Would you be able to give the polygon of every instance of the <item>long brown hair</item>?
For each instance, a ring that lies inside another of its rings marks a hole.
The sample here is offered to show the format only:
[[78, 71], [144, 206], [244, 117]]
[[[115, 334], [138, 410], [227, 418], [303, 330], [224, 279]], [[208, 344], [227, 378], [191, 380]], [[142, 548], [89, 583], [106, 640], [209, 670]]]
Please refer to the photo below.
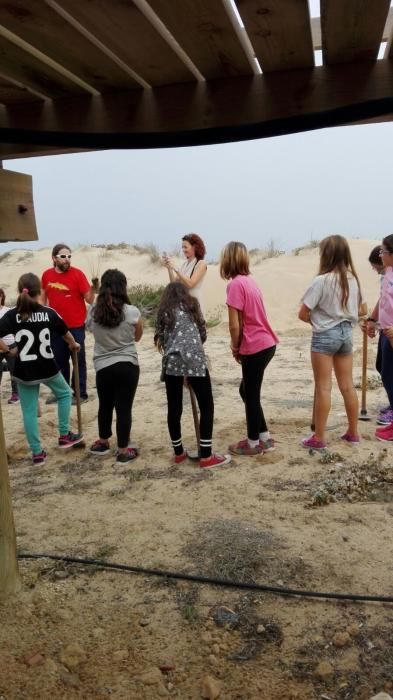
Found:
[[123, 272], [116, 269], [108, 269], [102, 274], [100, 287], [93, 312], [93, 318], [95, 322], [103, 326], [111, 328], [118, 327], [124, 318], [124, 305], [130, 304], [127, 292], [127, 279]]
[[240, 275], [248, 276], [250, 274], [249, 263], [249, 255], [246, 247], [243, 243], [236, 241], [232, 241], [225, 246], [221, 253], [220, 264], [220, 276], [224, 279], [228, 280]]
[[31, 315], [39, 306], [38, 298], [41, 292], [41, 288], [40, 279], [33, 273], [25, 273], [18, 279], [18, 289], [19, 295], [16, 304], [16, 308], [22, 320], [26, 320], [30, 318]]
[[337, 274], [341, 290], [341, 305], [344, 310], [347, 306], [349, 296], [348, 271], [353, 275], [357, 282], [360, 296], [360, 284], [358, 276], [354, 267], [350, 250], [347, 240], [343, 236], [337, 235], [331, 235], [322, 240], [319, 245], [320, 259], [319, 274], [321, 275], [333, 272]]
[[176, 311], [180, 309], [188, 313], [195, 322], [200, 330], [205, 328], [205, 322], [203, 318], [198, 300], [190, 295], [186, 287], [181, 282], [174, 282], [167, 285], [162, 295], [157, 313], [156, 326], [154, 340], [155, 345], [161, 350], [160, 337], [166, 331], [170, 330], [174, 327], [176, 320]]

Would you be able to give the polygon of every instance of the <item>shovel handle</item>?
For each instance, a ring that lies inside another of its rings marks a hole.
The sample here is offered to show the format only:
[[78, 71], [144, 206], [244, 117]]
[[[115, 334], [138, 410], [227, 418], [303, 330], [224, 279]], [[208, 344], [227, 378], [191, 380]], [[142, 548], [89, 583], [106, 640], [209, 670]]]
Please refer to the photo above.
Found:
[[362, 362], [362, 368], [361, 391], [361, 413], [366, 415], [367, 411], [366, 404], [367, 380], [367, 367], [368, 345], [368, 337], [366, 332], [363, 332]]

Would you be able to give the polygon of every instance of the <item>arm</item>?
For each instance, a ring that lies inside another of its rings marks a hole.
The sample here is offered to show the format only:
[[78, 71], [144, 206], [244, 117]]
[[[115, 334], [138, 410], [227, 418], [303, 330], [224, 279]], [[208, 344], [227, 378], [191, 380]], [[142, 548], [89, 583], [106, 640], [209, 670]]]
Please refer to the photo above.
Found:
[[378, 320], [379, 314], [379, 301], [378, 301], [370, 315], [367, 320], [365, 326], [365, 330], [368, 336], [371, 338], [375, 337], [376, 333], [376, 324]]
[[69, 330], [64, 336], [63, 334], [63, 339], [67, 344], [69, 346], [70, 350], [76, 349], [78, 352], [80, 349], [80, 344], [76, 342], [73, 336], [70, 332]]
[[310, 324], [311, 322], [310, 316], [311, 312], [309, 308], [303, 303], [300, 308], [298, 314], [298, 318], [302, 321]]
[[84, 292], [84, 299], [89, 305], [93, 304], [95, 296], [95, 289], [93, 284], [85, 294]]
[[167, 255], [163, 255], [162, 257], [162, 261], [163, 265], [167, 267], [170, 282], [174, 282], [177, 281], [177, 273], [174, 268], [170, 259]]
[[242, 312], [234, 308], [235, 307], [228, 306], [229, 328], [231, 340], [231, 344], [230, 347], [233, 355], [236, 360], [239, 361], [239, 350], [241, 342], [242, 336]]
[[205, 263], [200, 266], [198, 262], [195, 271], [191, 278], [186, 277], [177, 270], [175, 270], [178, 280], [184, 284], [188, 289], [192, 289], [197, 285], [200, 280], [202, 280], [207, 271], [207, 267]]
[[0, 337], [0, 353], [7, 355], [13, 354], [12, 353], [12, 351], [10, 351], [8, 346]]
[[142, 318], [140, 318], [135, 325], [135, 341], [137, 342], [142, 338], [143, 332], [143, 323], [141, 319]]
[[47, 306], [48, 304], [48, 299], [47, 294], [45, 289], [42, 289], [41, 292], [41, 301], [42, 305]]

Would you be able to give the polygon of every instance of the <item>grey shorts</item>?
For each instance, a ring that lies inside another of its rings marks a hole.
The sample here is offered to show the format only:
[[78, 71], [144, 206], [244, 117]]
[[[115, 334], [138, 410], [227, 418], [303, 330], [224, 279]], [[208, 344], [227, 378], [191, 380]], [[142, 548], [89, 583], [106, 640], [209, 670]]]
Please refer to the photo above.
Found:
[[353, 348], [352, 337], [352, 327], [351, 323], [347, 321], [343, 321], [332, 328], [318, 333], [312, 332], [311, 351], [330, 355], [334, 355], [338, 354], [343, 355], [350, 354]]

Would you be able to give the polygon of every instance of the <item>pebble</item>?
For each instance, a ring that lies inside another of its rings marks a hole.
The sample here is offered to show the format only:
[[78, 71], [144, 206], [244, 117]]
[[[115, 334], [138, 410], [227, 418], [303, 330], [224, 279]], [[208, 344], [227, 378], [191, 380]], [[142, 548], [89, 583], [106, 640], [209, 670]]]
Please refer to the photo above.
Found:
[[320, 680], [325, 681], [329, 680], [334, 674], [334, 670], [331, 664], [327, 661], [321, 661], [317, 666], [314, 671], [314, 676]]
[[337, 631], [333, 637], [332, 641], [335, 647], [343, 647], [349, 645], [351, 641], [351, 637], [349, 633], [346, 631]]
[[74, 673], [66, 672], [68, 671], [64, 671], [60, 674], [60, 678], [62, 682], [66, 685], [70, 687], [78, 687], [80, 684], [80, 679], [78, 675]]
[[220, 647], [218, 643], [214, 643], [212, 646], [212, 653], [216, 655], [220, 653]]
[[201, 690], [201, 696], [206, 700], [216, 700], [220, 696], [221, 692], [221, 685], [214, 677], [207, 675], [202, 679]]
[[140, 675], [139, 679], [143, 685], [153, 685], [161, 683], [162, 679], [162, 674], [158, 667], [153, 667]]
[[360, 631], [359, 627], [356, 623], [352, 623], [354, 624], [349, 625], [346, 630], [348, 634], [352, 637], [355, 637], [359, 635]]
[[211, 642], [212, 638], [212, 636], [210, 632], [208, 631], [206, 631], [201, 634], [201, 638], [203, 642], [207, 643]]
[[87, 659], [86, 653], [79, 644], [76, 643], [67, 645], [61, 652], [60, 655], [60, 660], [68, 669], [72, 670], [76, 668]]
[[370, 700], [393, 700], [393, 698], [388, 694], [384, 692], [381, 692], [371, 697]]
[[31, 666], [35, 666], [43, 664], [45, 660], [43, 655], [38, 652], [35, 653], [31, 655], [25, 655], [23, 659], [26, 665]]
[[113, 660], [116, 662], [124, 661], [124, 660], [128, 659], [129, 655], [128, 651], [126, 650], [117, 650], [113, 652]]
[[265, 626], [262, 624], [258, 624], [256, 630], [257, 634], [263, 634], [266, 630]]
[[143, 618], [139, 621], [139, 625], [143, 627], [144, 627], [148, 626], [151, 622], [151, 619], [147, 617], [144, 618]]
[[174, 684], [172, 683], [168, 683], [167, 686], [168, 691], [172, 691], [174, 688]]

